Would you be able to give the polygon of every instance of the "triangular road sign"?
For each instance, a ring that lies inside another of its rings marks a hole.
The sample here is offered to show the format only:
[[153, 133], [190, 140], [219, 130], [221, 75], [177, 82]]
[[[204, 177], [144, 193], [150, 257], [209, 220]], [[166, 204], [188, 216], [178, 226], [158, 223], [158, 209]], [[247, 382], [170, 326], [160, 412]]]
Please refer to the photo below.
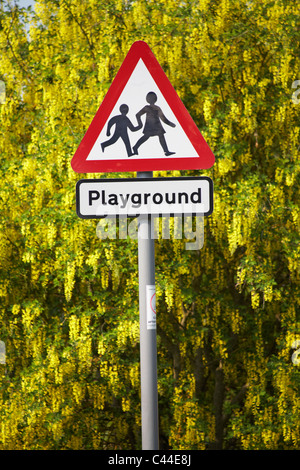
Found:
[[215, 159], [213, 154], [170, 82], [148, 45], [142, 41], [137, 41], [131, 47], [83, 139], [73, 157], [71, 163], [73, 170], [79, 173], [117, 172], [164, 170], [182, 170], [210, 168], [214, 163]]

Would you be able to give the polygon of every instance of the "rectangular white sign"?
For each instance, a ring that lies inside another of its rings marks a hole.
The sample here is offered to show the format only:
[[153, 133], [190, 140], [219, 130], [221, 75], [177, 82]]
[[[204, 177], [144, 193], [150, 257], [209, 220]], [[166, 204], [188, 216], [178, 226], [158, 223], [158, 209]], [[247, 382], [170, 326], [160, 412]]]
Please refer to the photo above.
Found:
[[132, 217], [145, 214], [161, 215], [194, 214], [210, 215], [213, 210], [213, 183], [209, 177], [200, 177], [145, 178], [141, 179], [128, 178], [116, 179], [88, 179], [78, 181], [76, 187], [76, 197], [77, 215], [82, 218], [102, 218], [108, 216], [126, 215]]

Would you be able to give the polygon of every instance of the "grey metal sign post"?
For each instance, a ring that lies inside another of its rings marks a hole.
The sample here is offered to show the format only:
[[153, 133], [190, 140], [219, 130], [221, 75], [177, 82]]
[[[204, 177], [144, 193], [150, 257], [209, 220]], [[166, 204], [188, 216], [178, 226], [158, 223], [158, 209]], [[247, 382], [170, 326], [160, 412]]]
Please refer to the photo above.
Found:
[[[101, 173], [137, 171], [137, 179], [144, 179], [143, 184], [147, 189], [141, 189], [141, 183], [132, 179], [135, 188], [130, 191], [122, 185], [127, 181], [123, 178], [117, 183], [118, 191], [115, 181], [91, 180], [79, 181], [76, 186], [76, 203], [78, 216], [84, 218], [98, 218], [120, 215], [136, 216], [136, 207], [140, 208], [138, 238], [140, 333], [141, 402], [142, 420], [142, 450], [158, 450], [158, 412], [155, 277], [154, 242], [152, 224], [147, 202], [149, 198], [157, 214], [194, 213], [209, 215], [212, 210], [212, 183], [209, 178], [199, 177], [196, 182], [191, 180], [188, 189], [181, 188], [182, 180], [175, 182], [175, 178], [169, 178], [167, 187], [162, 188], [158, 178], [152, 191], [145, 179], [154, 177], [151, 170], [186, 170], [210, 168], [214, 163], [215, 157], [147, 44], [142, 41], [136, 41], [131, 47], [95, 116], [72, 159], [71, 164], [73, 170], [79, 173]], [[185, 209], [180, 210], [182, 199], [186, 198]], [[153, 145], [153, 136], [157, 137], [158, 146]], [[112, 126], [114, 134], [107, 140]], [[169, 127], [166, 132], [160, 121]], [[169, 160], [172, 154], [176, 154], [176, 158]], [[137, 126], [131, 120], [135, 116]], [[142, 115], [145, 120], [143, 129]], [[169, 151], [168, 143], [172, 146]]]
[[[79, 180], [76, 185], [76, 208], [78, 216], [82, 218], [107, 218], [109, 222], [112, 217], [121, 216], [136, 217], [138, 212], [138, 255], [139, 289], [140, 334], [141, 409], [142, 421], [142, 450], [159, 450], [157, 371], [156, 309], [155, 276], [155, 233], [153, 216], [161, 216], [189, 214], [210, 215], [213, 209], [213, 184], [210, 178], [204, 176], [194, 177], [153, 178], [153, 171], [137, 172], [137, 179], [103, 179]], [[192, 236], [199, 235], [196, 229]]]
[[[215, 157], [164, 72], [148, 45], [142, 41], [136, 41], [131, 47], [95, 116], [72, 159], [71, 163], [73, 170], [79, 173], [103, 173], [136, 171], [138, 181], [134, 180], [130, 190], [123, 186], [128, 183], [124, 178], [119, 181], [97, 180], [78, 181], [76, 188], [77, 216], [84, 218], [96, 218], [128, 215], [135, 217], [139, 207], [138, 228], [139, 307], [140, 313], [140, 361], [141, 383], [142, 444], [142, 450], [159, 450], [158, 416], [157, 366], [155, 273], [154, 240], [151, 214], [199, 214], [209, 215], [212, 210], [212, 183], [208, 178], [200, 177], [196, 180], [189, 178], [188, 189], [181, 187], [183, 178], [176, 182], [174, 178], [169, 178], [163, 184], [158, 177], [152, 189], [149, 180], [153, 178], [153, 170], [189, 170], [210, 168], [214, 163]], [[114, 134], [107, 140], [112, 128]], [[169, 159], [174, 154], [176, 158]]]
[[[137, 178], [107, 179], [86, 179], [78, 181], [76, 185], [76, 208], [78, 216], [82, 218], [107, 218], [109, 222], [112, 217], [120, 216], [137, 217], [138, 212], [138, 255], [139, 289], [140, 332], [141, 405], [142, 423], [142, 450], [159, 450], [157, 372], [156, 315], [155, 271], [155, 233], [153, 216], [161, 216], [189, 214], [210, 215], [213, 209], [213, 184], [210, 178], [204, 176], [190, 177], [153, 178], [153, 171], [137, 172]], [[192, 236], [199, 235], [196, 229]]]
[[[157, 367], [157, 350], [156, 327], [155, 308], [155, 268], [155, 255], [154, 240], [151, 236], [151, 217], [148, 215], [140, 215], [138, 221], [138, 258], [139, 280], [139, 300], [140, 322], [140, 362], [141, 384], [141, 408], [142, 430], [142, 450], [158, 450], [159, 446], [158, 417]], [[148, 178], [153, 176], [153, 172], [137, 172], [137, 178]]]

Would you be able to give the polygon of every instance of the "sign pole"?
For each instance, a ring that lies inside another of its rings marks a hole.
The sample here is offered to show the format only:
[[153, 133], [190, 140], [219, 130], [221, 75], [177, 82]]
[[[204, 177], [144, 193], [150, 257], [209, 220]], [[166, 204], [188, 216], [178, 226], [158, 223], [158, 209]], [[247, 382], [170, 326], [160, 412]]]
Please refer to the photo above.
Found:
[[[158, 429], [158, 403], [157, 380], [157, 351], [156, 328], [155, 305], [155, 259], [154, 240], [151, 235], [151, 217], [148, 215], [140, 215], [138, 221], [138, 258], [139, 280], [139, 299], [140, 321], [140, 360], [141, 382], [141, 405], [142, 427], [142, 450], [158, 450], [159, 446]], [[149, 178], [153, 177], [153, 172], [137, 172], [137, 178]]]
[[[204, 176], [201, 183], [189, 180], [189, 184], [184, 192], [180, 182], [170, 178], [162, 184], [160, 178], [153, 178], [153, 171], [161, 170], [194, 170], [210, 168], [214, 164], [215, 158], [211, 150], [146, 42], [137, 40], [131, 47], [72, 159], [71, 164], [74, 171], [81, 173], [137, 172], [137, 177], [140, 181], [132, 180], [135, 187], [129, 190], [124, 186], [126, 179], [121, 178], [117, 185], [120, 189], [115, 192], [116, 180], [80, 180], [76, 186], [76, 208], [78, 216], [84, 218], [100, 218], [116, 214], [136, 217], [137, 207], [141, 207], [138, 219], [138, 252], [139, 286], [141, 398], [142, 434], [142, 450], [158, 450], [159, 446], [156, 327], [154, 233], [151, 215], [170, 213], [182, 213], [182, 205], [188, 205], [188, 213], [194, 213], [194, 208], [199, 209], [201, 214], [209, 215], [212, 210], [212, 181]], [[143, 126], [141, 116], [146, 113], [144, 129], [138, 134], [134, 146], [128, 130], [140, 131]], [[154, 149], [150, 136], [157, 136], [160, 146]], [[137, 128], [130, 120], [132, 116], [136, 116]], [[158, 113], [157, 121], [151, 117], [154, 110]], [[168, 126], [167, 131], [162, 127], [161, 120]], [[150, 179], [155, 188], [151, 188], [146, 178]], [[114, 134], [107, 140], [112, 126]], [[120, 146], [114, 147], [115, 142], [120, 141]], [[176, 158], [169, 157], [176, 153]]]

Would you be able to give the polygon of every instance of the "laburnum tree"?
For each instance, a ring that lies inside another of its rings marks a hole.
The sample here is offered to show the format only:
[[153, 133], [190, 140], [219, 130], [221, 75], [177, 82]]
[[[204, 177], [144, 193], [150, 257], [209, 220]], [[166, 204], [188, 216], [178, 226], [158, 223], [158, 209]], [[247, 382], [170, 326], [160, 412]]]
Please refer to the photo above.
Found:
[[[140, 449], [139, 325], [136, 239], [100, 239], [97, 235], [97, 221], [78, 219], [75, 208], [75, 181], [88, 175], [76, 175], [69, 163], [133, 41], [146, 40], [216, 156], [216, 164], [208, 171], [155, 172], [153, 176], [209, 175], [214, 181], [214, 213], [205, 220], [203, 249], [187, 251], [184, 239], [156, 239], [156, 266], [160, 445], [161, 449], [297, 449], [300, 444], [300, 373], [296, 348], [300, 341], [299, 236], [299, 110], [296, 85], [300, 75], [300, 15], [297, 2], [286, 0], [186, 0], [36, 0], [34, 9], [20, 7], [17, 2], [0, 0], [0, 80], [5, 86], [5, 99], [0, 99], [0, 226], [0, 340], [6, 344], [6, 361], [0, 365], [0, 449]], [[112, 175], [99, 174], [88, 177], [108, 177]], [[113, 174], [120, 178], [134, 174]]]

